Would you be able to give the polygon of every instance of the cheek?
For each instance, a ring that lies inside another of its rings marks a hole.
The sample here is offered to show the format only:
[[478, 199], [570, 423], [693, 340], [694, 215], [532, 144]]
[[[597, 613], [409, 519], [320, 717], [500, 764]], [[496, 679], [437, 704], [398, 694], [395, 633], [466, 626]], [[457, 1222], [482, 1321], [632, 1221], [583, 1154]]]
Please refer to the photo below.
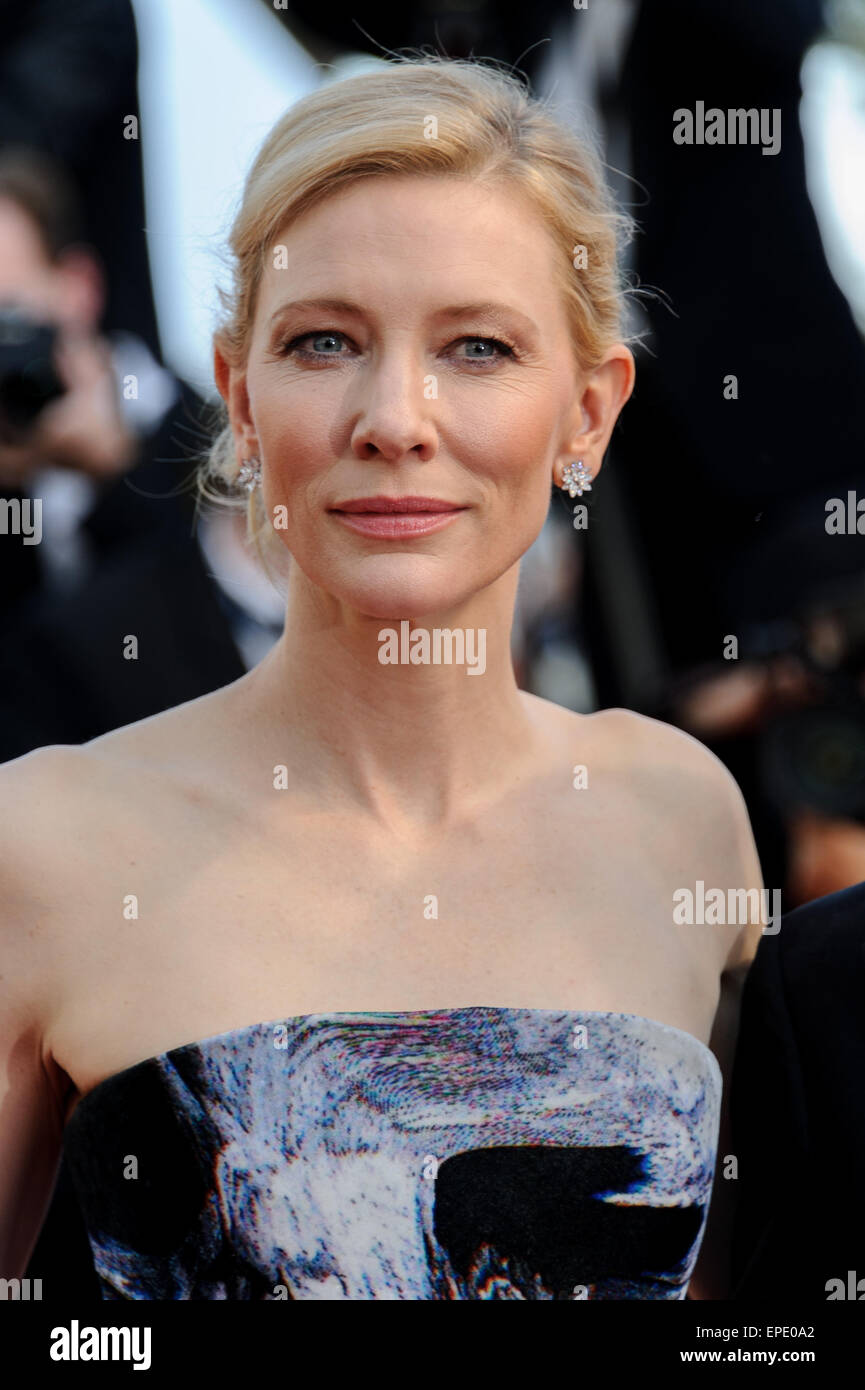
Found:
[[323, 402], [310, 395], [305, 402], [293, 389], [274, 394], [263, 410], [256, 411], [256, 422], [274, 470], [307, 470], [316, 458], [321, 463], [326, 445], [332, 413], [327, 410]]
[[490, 474], [491, 485], [497, 495], [497, 509], [500, 523], [507, 528], [509, 543], [523, 554], [537, 538], [547, 519], [554, 490], [554, 468], [560, 431], [560, 419], [548, 397], [536, 401], [521, 399], [517, 408], [499, 421], [504, 424]]
[[256, 403], [255, 422], [266, 465], [266, 500], [269, 506], [285, 505], [290, 516], [300, 516], [315, 508], [325, 490], [329, 468], [336, 456], [337, 442], [333, 436], [333, 411], [325, 408], [324, 403], [308, 397], [304, 403], [293, 391], [285, 391]]
[[474, 449], [464, 457], [473, 459], [479, 471], [499, 495], [500, 501], [516, 508], [528, 508], [533, 516], [539, 510], [545, 515], [548, 507], [553, 478], [555, 421], [548, 402], [533, 402], [520, 398], [508, 403], [509, 409], [495, 410], [489, 432], [480, 449]]

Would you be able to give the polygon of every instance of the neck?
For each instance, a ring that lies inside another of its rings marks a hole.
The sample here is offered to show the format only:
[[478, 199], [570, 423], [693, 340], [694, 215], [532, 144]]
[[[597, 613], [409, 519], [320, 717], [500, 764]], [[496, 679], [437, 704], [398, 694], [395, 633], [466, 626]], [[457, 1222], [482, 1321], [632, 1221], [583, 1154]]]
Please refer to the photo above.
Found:
[[[493, 584], [452, 610], [411, 620], [367, 617], [324, 594], [292, 565], [284, 635], [248, 678], [256, 743], [266, 761], [287, 765], [289, 784], [314, 793], [317, 800], [344, 807], [347, 799], [390, 829], [450, 827], [505, 792], [534, 752], [539, 738], [529, 698], [519, 691], [512, 668], [510, 637], [519, 566], [515, 566]], [[391, 660], [385, 665], [378, 655], [387, 649]], [[393, 635], [389, 644], [379, 636], [388, 630]]]

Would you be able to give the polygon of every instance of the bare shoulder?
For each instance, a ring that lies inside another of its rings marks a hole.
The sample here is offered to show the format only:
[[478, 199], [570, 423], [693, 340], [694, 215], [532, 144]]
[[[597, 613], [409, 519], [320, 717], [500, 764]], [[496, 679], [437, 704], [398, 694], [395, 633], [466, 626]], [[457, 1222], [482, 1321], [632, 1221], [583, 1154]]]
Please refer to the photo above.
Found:
[[608, 743], [636, 777], [664, 778], [679, 796], [686, 796], [690, 791], [712, 815], [741, 823], [743, 815], [747, 823], [747, 813], [743, 796], [736, 780], [719, 757], [695, 737], [672, 724], [623, 708], [610, 708], [590, 717], [599, 720]]
[[600, 711], [590, 718], [599, 720], [616, 743], [631, 754], [638, 753], [642, 763], [648, 767], [661, 766], [683, 774], [729, 781], [736, 787], [735, 781], [721, 760], [700, 741], [682, 729], [658, 719], [624, 708], [615, 707]]
[[45, 1020], [55, 1013], [74, 971], [76, 953], [86, 947], [94, 932], [94, 900], [106, 879], [106, 865], [124, 862], [130, 847], [149, 842], [176, 794], [175, 770], [184, 753], [191, 766], [195, 758], [194, 731], [202, 726], [187, 704], [80, 745], [48, 745], [0, 765], [0, 991], [6, 1005]]
[[6, 872], [14, 873], [17, 866], [23, 870], [30, 868], [31, 855], [44, 856], [46, 844], [45, 837], [51, 826], [62, 823], [69, 813], [71, 801], [80, 799], [84, 770], [89, 761], [85, 745], [47, 745], [0, 765], [0, 864]]
[[101, 872], [113, 845], [132, 842], [163, 824], [166, 810], [185, 801], [184, 793], [205, 776], [216, 751], [230, 747], [231, 717], [225, 709], [231, 698], [231, 686], [219, 690], [109, 732], [81, 745], [48, 745], [0, 766], [0, 892], [27, 901], [35, 911], [42, 905], [47, 919], [50, 906], [70, 926], [75, 915], [75, 904], [85, 900], [95, 867]]
[[85, 869], [123, 814], [146, 801], [146, 789], [153, 787], [192, 750], [194, 732], [202, 726], [191, 707], [200, 701], [194, 701], [121, 728], [80, 745], [51, 744], [0, 765], [0, 883], [8, 892], [16, 881], [31, 898], [47, 895], [53, 882], [68, 887], [77, 865]]
[[96, 811], [109, 780], [104, 762], [90, 751], [88, 745], [47, 745], [0, 766], [0, 897], [6, 905], [5, 920], [10, 903], [27, 901], [34, 912], [47, 908], [53, 882], [69, 885], [63, 868], [73, 868], [82, 837], [86, 836], [91, 812]]
[[[750, 909], [762, 902], [762, 873], [745, 800], [737, 781], [719, 757], [692, 735], [670, 724], [624, 708], [609, 708], [584, 716], [542, 701], [550, 728], [566, 738], [573, 751], [583, 750], [589, 781], [615, 783], [617, 794], [626, 809], [622, 821], [624, 833], [642, 836], [680, 885], [701, 878], [706, 885], [728, 892], [741, 890]], [[723, 972], [746, 973], [760, 940], [761, 925], [750, 919], [736, 931], [724, 929]]]
[[243, 682], [242, 678], [231, 684], [102, 735], [81, 746], [98, 764], [107, 769], [115, 766], [140, 764], [144, 766], [170, 768], [184, 762], [186, 758], [209, 757], [216, 742], [222, 737], [230, 720], [229, 710]]
[[[678, 813], [674, 819], [683, 830], [687, 827], [687, 843], [696, 851], [699, 861], [716, 866], [716, 878], [706, 878], [707, 886], [742, 892], [751, 912], [757, 902], [762, 902], [763, 876], [746, 803], [738, 782], [719, 757], [692, 735], [665, 722], [624, 709], [606, 711], [611, 716], [610, 725], [638, 766], [653, 780], [664, 805], [674, 796]], [[742, 923], [727, 954], [723, 973], [744, 975], [756, 951], [762, 930], [757, 910], [756, 919]]]
[[629, 709], [617, 707], [606, 708], [588, 715], [576, 713], [552, 702], [532, 696], [532, 706], [553, 733], [575, 739], [575, 745], [582, 744], [590, 757], [610, 768], [620, 767], [635, 778], [665, 776], [672, 779], [680, 792], [690, 783], [706, 792], [714, 788], [722, 803], [725, 797], [734, 804], [744, 804], [738, 784], [721, 760], [695, 737], [672, 725]]

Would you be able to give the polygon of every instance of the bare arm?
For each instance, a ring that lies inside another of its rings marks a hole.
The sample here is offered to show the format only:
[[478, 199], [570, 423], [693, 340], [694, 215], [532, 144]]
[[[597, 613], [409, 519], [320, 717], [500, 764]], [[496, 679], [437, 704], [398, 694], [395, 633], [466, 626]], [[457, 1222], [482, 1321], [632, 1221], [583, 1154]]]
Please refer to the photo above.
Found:
[[720, 1063], [723, 1079], [723, 1092], [718, 1145], [718, 1156], [709, 1215], [699, 1256], [689, 1285], [688, 1297], [697, 1300], [728, 1299], [731, 1291], [731, 1249], [732, 1227], [736, 1206], [735, 1179], [724, 1174], [731, 1151], [730, 1084], [738, 1029], [743, 971], [722, 976], [720, 1000], [709, 1045]]
[[63, 750], [41, 750], [0, 767], [0, 1278], [22, 1278], [39, 1234], [53, 1190], [61, 1149], [64, 1106], [57, 1077], [43, 1053], [44, 1024], [49, 988], [39, 895], [44, 879], [44, 859], [51, 852], [40, 834], [40, 804], [44, 796], [56, 792], [55, 771]]
[[[689, 1297], [696, 1300], [730, 1299], [731, 1291], [731, 1265], [732, 1231], [737, 1199], [735, 1169], [728, 1161], [732, 1156], [732, 1139], [730, 1093], [733, 1064], [738, 1034], [743, 986], [762, 934], [760, 921], [752, 914], [751, 924], [741, 926], [726, 957], [720, 981], [720, 995], [709, 1045], [719, 1061], [723, 1078], [723, 1091], [716, 1172], [709, 1215], [702, 1245], [689, 1287]], [[744, 799], [734, 779], [725, 769], [721, 775], [722, 787], [719, 814], [728, 818], [726, 834], [732, 830], [733, 849], [730, 858], [730, 888], [763, 889], [762, 874]]]

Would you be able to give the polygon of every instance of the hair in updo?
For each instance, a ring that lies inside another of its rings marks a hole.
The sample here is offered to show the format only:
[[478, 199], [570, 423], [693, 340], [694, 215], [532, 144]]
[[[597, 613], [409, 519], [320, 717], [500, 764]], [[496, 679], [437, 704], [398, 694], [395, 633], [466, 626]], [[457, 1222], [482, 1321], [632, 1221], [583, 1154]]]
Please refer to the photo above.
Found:
[[[232, 288], [218, 291], [224, 316], [213, 337], [228, 361], [241, 367], [245, 361], [265, 259], [278, 232], [326, 197], [361, 178], [386, 175], [458, 176], [523, 191], [560, 248], [561, 283], [576, 360], [584, 370], [593, 370], [613, 343], [623, 340], [626, 296], [618, 253], [633, 231], [632, 219], [617, 208], [594, 144], [552, 116], [543, 102], [530, 96], [522, 79], [493, 62], [398, 54], [378, 68], [324, 86], [292, 105], [268, 134], [249, 172], [228, 241], [232, 262]], [[248, 534], [265, 564], [273, 532], [258, 487], [249, 497], [232, 486], [240, 466], [224, 403], [218, 404], [218, 432], [199, 471], [200, 496], [235, 506], [248, 505]], [[575, 251], [584, 247], [585, 268], [575, 268]], [[435, 138], [424, 138], [432, 116], [436, 122]]]

